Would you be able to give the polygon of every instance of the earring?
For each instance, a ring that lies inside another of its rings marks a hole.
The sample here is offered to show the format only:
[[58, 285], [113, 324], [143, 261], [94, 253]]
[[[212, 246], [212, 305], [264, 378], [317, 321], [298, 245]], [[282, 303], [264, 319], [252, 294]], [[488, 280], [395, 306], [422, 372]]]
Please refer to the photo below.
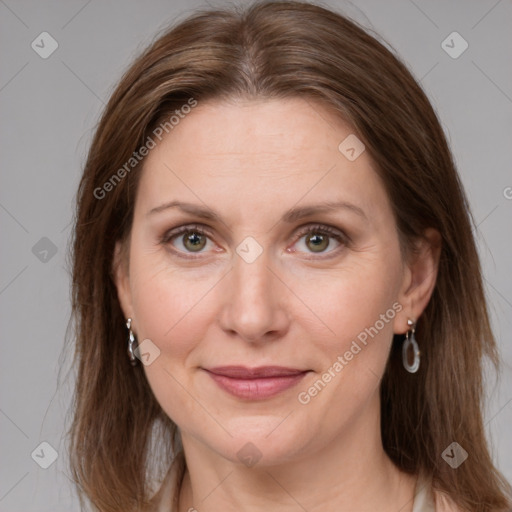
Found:
[[[415, 327], [416, 325], [414, 321], [408, 318], [408, 325], [412, 328], [406, 333], [406, 337], [403, 343], [402, 350], [402, 359], [404, 368], [410, 373], [415, 373], [418, 371], [420, 364], [420, 353], [418, 345], [415, 338]], [[409, 362], [408, 356], [409, 348], [412, 345], [413, 348], [414, 358], [412, 365]]]
[[132, 366], [136, 366], [137, 364], [137, 359], [135, 355], [136, 344], [135, 337], [131, 329], [131, 325], [132, 319], [128, 318], [126, 325], [129, 330], [128, 350], [127, 350], [130, 362]]

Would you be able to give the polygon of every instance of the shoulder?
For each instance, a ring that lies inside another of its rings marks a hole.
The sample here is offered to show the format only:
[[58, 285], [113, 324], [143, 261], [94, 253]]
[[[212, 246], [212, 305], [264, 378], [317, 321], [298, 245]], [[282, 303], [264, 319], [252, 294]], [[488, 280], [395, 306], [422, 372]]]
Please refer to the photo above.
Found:
[[461, 508], [445, 493], [441, 491], [435, 490], [433, 492], [435, 504], [435, 512], [466, 512]]
[[413, 508], [413, 512], [468, 512], [461, 508], [446, 491], [442, 490], [433, 484], [433, 478], [431, 474], [427, 474], [422, 471], [418, 475], [415, 493], [416, 496]]
[[186, 466], [183, 452], [179, 452], [172, 462], [158, 490], [153, 496], [150, 502], [152, 512], [173, 512], [177, 511], [180, 486], [184, 475]]

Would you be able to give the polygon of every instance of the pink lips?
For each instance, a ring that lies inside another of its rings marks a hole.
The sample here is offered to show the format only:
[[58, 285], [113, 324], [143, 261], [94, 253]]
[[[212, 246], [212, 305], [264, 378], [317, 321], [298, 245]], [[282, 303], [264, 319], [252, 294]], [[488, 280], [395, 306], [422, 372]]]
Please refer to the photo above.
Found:
[[209, 375], [219, 386], [223, 390], [239, 398], [254, 400], [269, 398], [278, 394], [288, 389], [298, 383], [308, 371], [290, 368], [275, 366], [271, 366], [252, 368], [248, 368], [241, 366], [226, 366], [204, 369]]

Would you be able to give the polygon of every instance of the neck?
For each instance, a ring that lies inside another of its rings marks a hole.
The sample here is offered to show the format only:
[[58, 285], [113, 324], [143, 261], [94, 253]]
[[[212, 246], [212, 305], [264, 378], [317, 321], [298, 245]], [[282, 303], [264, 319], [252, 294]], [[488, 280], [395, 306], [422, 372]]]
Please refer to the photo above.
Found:
[[276, 503], [282, 512], [301, 510], [329, 512], [352, 512], [356, 510], [369, 510], [410, 512], [412, 507], [416, 477], [401, 472], [384, 452], [380, 434], [380, 408], [374, 405], [336, 437], [322, 447], [287, 462], [273, 465], [246, 467], [223, 457], [182, 433], [182, 437], [187, 465], [179, 498], [179, 511], [184, 512], [196, 509], [202, 512], [241, 510], [252, 512], [276, 509]]

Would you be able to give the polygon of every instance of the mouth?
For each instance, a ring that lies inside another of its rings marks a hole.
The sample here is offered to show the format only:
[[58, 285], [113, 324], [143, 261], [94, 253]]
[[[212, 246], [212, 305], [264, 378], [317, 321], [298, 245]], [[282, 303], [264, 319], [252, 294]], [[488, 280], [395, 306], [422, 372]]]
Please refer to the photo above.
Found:
[[310, 370], [305, 370], [276, 366], [271, 366], [251, 368], [240, 366], [223, 366], [225, 367], [203, 368], [217, 385], [224, 391], [238, 398], [250, 400], [258, 400], [270, 398], [281, 393], [298, 384]]

